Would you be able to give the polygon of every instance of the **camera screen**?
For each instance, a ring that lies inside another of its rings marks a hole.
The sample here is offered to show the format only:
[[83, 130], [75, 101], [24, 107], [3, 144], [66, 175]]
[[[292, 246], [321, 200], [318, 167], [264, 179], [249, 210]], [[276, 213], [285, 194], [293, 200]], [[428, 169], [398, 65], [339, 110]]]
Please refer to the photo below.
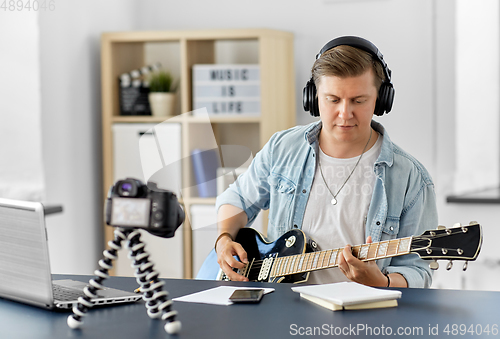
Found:
[[146, 227], [149, 225], [150, 206], [150, 199], [132, 198], [121, 198], [117, 197], [113, 199], [112, 204], [111, 225]]

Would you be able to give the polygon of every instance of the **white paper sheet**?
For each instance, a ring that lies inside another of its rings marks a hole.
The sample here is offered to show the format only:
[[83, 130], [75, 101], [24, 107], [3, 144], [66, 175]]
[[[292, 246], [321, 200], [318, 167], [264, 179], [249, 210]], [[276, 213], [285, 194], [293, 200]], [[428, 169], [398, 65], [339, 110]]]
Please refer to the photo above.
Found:
[[[247, 287], [225, 286], [218, 287], [195, 293], [172, 299], [175, 301], [202, 303], [218, 305], [230, 305], [234, 303], [228, 299], [234, 291], [240, 289], [260, 289], [257, 287]], [[264, 295], [274, 291], [274, 288], [264, 288]]]

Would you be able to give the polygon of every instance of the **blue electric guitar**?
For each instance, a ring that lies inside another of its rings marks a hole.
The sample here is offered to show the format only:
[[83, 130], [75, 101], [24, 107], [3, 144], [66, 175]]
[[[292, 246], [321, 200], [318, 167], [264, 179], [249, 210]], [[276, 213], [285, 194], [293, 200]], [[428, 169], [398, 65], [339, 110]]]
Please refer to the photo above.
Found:
[[[315, 242], [307, 238], [301, 230], [290, 230], [273, 242], [267, 242], [261, 234], [252, 228], [242, 228], [237, 235], [235, 241], [241, 244], [247, 253], [249, 262], [246, 267], [235, 271], [253, 281], [296, 283], [306, 281], [311, 271], [336, 267], [338, 266], [338, 255], [344, 248], [319, 251]], [[416, 253], [423, 259], [433, 261], [429, 264], [432, 269], [437, 269], [439, 266], [436, 260], [449, 260], [447, 270], [451, 269], [454, 260], [466, 261], [463, 268], [465, 272], [469, 261], [475, 260], [479, 254], [482, 243], [482, 232], [481, 227], [477, 222], [472, 222], [468, 225], [449, 228], [441, 226], [436, 230], [428, 230], [421, 235], [367, 244], [352, 246], [353, 255], [363, 261], [368, 261]], [[213, 249], [205, 261], [196, 278], [210, 280], [229, 280], [219, 267], [216, 254]]]

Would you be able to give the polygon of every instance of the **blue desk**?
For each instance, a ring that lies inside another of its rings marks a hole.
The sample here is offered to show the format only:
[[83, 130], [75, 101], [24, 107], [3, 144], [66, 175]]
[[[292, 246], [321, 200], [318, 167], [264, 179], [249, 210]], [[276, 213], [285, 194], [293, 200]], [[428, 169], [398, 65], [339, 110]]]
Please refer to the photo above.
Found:
[[[322, 337], [334, 336], [342, 332], [346, 336], [383, 338], [391, 331], [392, 337], [423, 338], [476, 338], [481, 337], [500, 338], [500, 292], [461, 291], [445, 290], [404, 289], [397, 308], [369, 310], [333, 312], [301, 299], [300, 295], [290, 290], [290, 285], [278, 284], [241, 283], [174, 279], [168, 279], [165, 286], [171, 297], [176, 297], [222, 285], [266, 286], [276, 288], [275, 292], [265, 296], [259, 305], [250, 304], [222, 306], [176, 302], [173, 308], [179, 312], [179, 319], [182, 323], [182, 331], [177, 338], [277, 338], [304, 337], [307, 333], [316, 331]], [[101, 338], [172, 338], [163, 329], [163, 321], [149, 319], [142, 302], [126, 305], [92, 309], [89, 313], [81, 330], [70, 330], [66, 324], [67, 312], [54, 312], [0, 299], [0, 338], [14, 339]], [[137, 286], [134, 278], [113, 277], [106, 281], [106, 285], [127, 290], [134, 290]], [[479, 336], [468, 332], [460, 336], [461, 324], [477, 333], [482, 327], [483, 333]], [[88, 282], [87, 276], [67, 276], [57, 275], [57, 279], [69, 278]], [[429, 335], [430, 330], [438, 330], [437, 335]], [[488, 336], [484, 331], [487, 326], [490, 332]], [[445, 331], [448, 325], [449, 336]], [[496, 329], [496, 336], [491, 330]]]

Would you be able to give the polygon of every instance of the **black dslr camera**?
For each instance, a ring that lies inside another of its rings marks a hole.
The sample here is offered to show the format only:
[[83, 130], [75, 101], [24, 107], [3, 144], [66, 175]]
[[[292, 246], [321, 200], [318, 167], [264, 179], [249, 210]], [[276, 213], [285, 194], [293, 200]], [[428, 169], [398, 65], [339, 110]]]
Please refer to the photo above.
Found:
[[176, 229], [183, 223], [185, 216], [184, 211], [179, 203], [175, 194], [170, 191], [157, 188], [156, 183], [149, 183], [151, 189], [139, 180], [131, 178], [117, 181], [110, 189], [106, 202], [105, 215], [106, 224], [117, 227], [132, 228], [138, 228], [143, 229], [154, 235], [166, 238], [170, 238], [174, 236]]

